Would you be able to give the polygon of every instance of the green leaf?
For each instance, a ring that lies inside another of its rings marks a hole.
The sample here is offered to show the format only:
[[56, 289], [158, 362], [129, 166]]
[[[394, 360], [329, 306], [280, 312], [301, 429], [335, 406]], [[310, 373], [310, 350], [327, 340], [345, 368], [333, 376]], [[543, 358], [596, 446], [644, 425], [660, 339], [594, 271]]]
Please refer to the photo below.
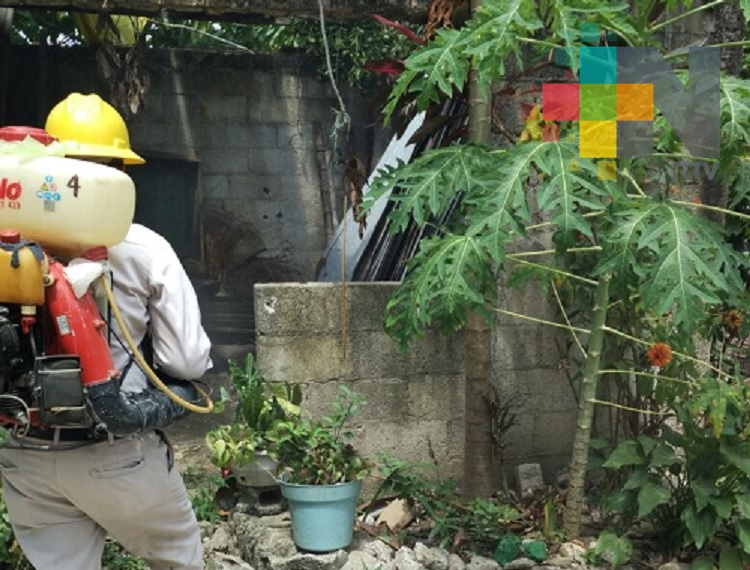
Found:
[[484, 171], [490, 161], [487, 148], [466, 144], [434, 149], [425, 152], [407, 165], [400, 161], [396, 166], [383, 168], [373, 181], [364, 201], [365, 210], [370, 208], [375, 201], [386, 193], [397, 188], [400, 190], [391, 194], [390, 200], [397, 203], [389, 218], [393, 224], [392, 231], [403, 231], [412, 220], [419, 226], [424, 225], [430, 216], [442, 214], [459, 191], [474, 192], [480, 181], [475, 179], [479, 171]]
[[656, 507], [662, 504], [668, 503], [671, 497], [670, 490], [657, 481], [649, 480], [645, 481], [638, 494], [638, 517], [644, 517], [651, 513]]
[[691, 570], [714, 570], [714, 562], [712, 559], [705, 557], [697, 557], [691, 564]]
[[612, 453], [603, 466], [609, 468], [618, 469], [626, 465], [645, 465], [645, 459], [640, 444], [634, 440], [629, 440], [620, 444]]
[[641, 446], [645, 455], [649, 456], [656, 446], [657, 443], [655, 439], [644, 435], [641, 435], [636, 438], [638, 442]]
[[738, 539], [743, 550], [746, 554], [750, 554], [750, 519], [740, 519], [735, 522], [735, 529]]
[[427, 240], [423, 242], [411, 265], [411, 270], [393, 294], [388, 302], [385, 326], [388, 333], [400, 340], [402, 347], [406, 347], [411, 339], [432, 324], [433, 314], [446, 333], [456, 332], [464, 323], [470, 310], [482, 310], [486, 303], [491, 303], [492, 299], [482, 296], [481, 291], [493, 292], [496, 287], [496, 277], [487, 261], [489, 257], [480, 245], [477, 238], [471, 236], [447, 235], [445, 237]]
[[745, 494], [736, 495], [735, 499], [739, 512], [742, 517], [750, 520], [750, 493], [743, 493]]
[[596, 184], [587, 179], [586, 174], [596, 179], [592, 166], [588, 163], [579, 164], [578, 170], [574, 170], [571, 165], [574, 161], [578, 161], [579, 150], [575, 144], [548, 142], [538, 144], [539, 152], [534, 154], [534, 164], [545, 176], [541, 178], [538, 191], [538, 205], [540, 210], [551, 215], [550, 222], [558, 228], [554, 238], [560, 252], [576, 244], [576, 232], [593, 239], [592, 226], [584, 216], [585, 214], [606, 209], [600, 197], [606, 194], [601, 183]]
[[721, 550], [719, 560], [719, 570], [743, 570], [742, 553], [739, 549], [725, 545]]
[[598, 559], [609, 561], [611, 567], [616, 569], [626, 563], [629, 559], [632, 553], [632, 545], [627, 537], [620, 537], [610, 531], [603, 531], [598, 538], [595, 553]]
[[[721, 123], [722, 147], [726, 146], [731, 147], [739, 143], [750, 144], [750, 131], [748, 127], [750, 120], [750, 82], [730, 75], [723, 75], [720, 83], [721, 95]], [[742, 0], [747, 4], [749, 0]], [[723, 155], [724, 148], [721, 149]]]
[[739, 0], [739, 3], [743, 13], [746, 23], [750, 21], [750, 0]]
[[673, 324], [683, 332], [692, 332], [696, 323], [701, 322], [710, 305], [719, 305], [724, 294], [744, 295], [744, 287], [739, 276], [740, 257], [730, 246], [713, 223], [678, 204], [649, 199], [621, 203], [613, 211], [615, 222], [612, 230], [603, 236], [604, 250], [594, 274], [608, 272], [614, 276], [612, 287], [615, 293], [630, 294], [628, 289], [633, 280], [639, 282], [645, 308], [657, 314], [673, 313]]
[[645, 468], [641, 466], [634, 468], [632, 472], [628, 478], [623, 486], [623, 489], [628, 490], [637, 490], [642, 487], [649, 476], [649, 471]]
[[482, 4], [464, 28], [465, 32], [462, 42], [466, 55], [472, 58], [477, 72], [477, 79], [483, 91], [487, 92], [489, 85], [505, 75], [505, 60], [511, 55], [515, 55], [518, 63], [522, 65], [520, 48], [522, 44], [518, 37], [533, 37], [535, 32], [543, 27], [542, 22], [537, 18], [535, 3], [527, 0], [494, 0]]
[[708, 508], [697, 511], [695, 505], [691, 504], [682, 511], [681, 518], [689, 532], [696, 547], [700, 549], [713, 538], [720, 525], [720, 519]]
[[672, 447], [663, 443], [659, 443], [654, 449], [651, 455], [649, 464], [653, 468], [664, 467], [683, 462], [683, 460], [674, 453]]
[[604, 507], [606, 512], [611, 513], [625, 514], [634, 510], [637, 506], [637, 495], [633, 490], [618, 489], [607, 496], [604, 502]]
[[716, 497], [711, 497], [707, 500], [714, 508], [719, 517], [725, 520], [731, 516], [733, 510], [734, 504], [731, 500], [725, 497], [718, 496]]
[[720, 453], [734, 466], [741, 470], [746, 475], [750, 476], [750, 443], [747, 442], [733, 445], [722, 442], [720, 446]]

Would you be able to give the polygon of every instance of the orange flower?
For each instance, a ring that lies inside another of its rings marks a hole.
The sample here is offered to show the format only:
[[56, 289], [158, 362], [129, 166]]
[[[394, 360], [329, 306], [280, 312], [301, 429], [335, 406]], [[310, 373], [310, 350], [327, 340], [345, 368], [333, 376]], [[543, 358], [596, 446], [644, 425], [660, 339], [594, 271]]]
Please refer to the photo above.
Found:
[[652, 345], [647, 352], [647, 357], [653, 366], [662, 368], [666, 366], [671, 362], [672, 356], [672, 351], [668, 344], [661, 342], [659, 342]]
[[740, 328], [744, 321], [744, 317], [741, 312], [736, 309], [731, 309], [724, 314], [724, 323], [727, 328], [731, 331], [736, 332]]

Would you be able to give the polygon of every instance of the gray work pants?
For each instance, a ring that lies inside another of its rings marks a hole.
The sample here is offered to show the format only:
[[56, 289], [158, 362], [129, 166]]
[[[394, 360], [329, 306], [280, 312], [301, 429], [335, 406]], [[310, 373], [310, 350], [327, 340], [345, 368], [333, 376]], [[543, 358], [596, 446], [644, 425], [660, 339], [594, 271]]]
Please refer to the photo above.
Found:
[[3, 493], [17, 541], [36, 570], [100, 570], [105, 539], [108, 534], [133, 554], [144, 559], [152, 570], [203, 570], [203, 554], [199, 527], [184, 483], [177, 469], [169, 469], [169, 445], [156, 433], [149, 432], [135, 437], [102, 442], [75, 449], [47, 451], [0, 449], [0, 464], [3, 474]]

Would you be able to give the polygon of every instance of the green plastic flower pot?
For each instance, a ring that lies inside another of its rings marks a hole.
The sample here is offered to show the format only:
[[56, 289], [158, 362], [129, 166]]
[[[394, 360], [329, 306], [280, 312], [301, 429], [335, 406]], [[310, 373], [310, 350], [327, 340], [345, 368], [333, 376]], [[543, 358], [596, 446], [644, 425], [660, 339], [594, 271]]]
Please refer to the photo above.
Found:
[[357, 501], [362, 487], [362, 480], [332, 485], [300, 485], [280, 481], [281, 490], [288, 503], [291, 516], [294, 542], [300, 549], [312, 552], [329, 552], [347, 547], [352, 543]]

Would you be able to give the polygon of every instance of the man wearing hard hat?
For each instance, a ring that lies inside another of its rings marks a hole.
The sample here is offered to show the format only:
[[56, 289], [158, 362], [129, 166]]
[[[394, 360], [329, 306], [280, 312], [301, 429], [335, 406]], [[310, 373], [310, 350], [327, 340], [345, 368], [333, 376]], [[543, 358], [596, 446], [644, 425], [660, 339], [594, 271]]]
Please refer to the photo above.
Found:
[[[121, 381], [120, 389], [129, 396], [120, 414], [133, 417], [118, 417], [128, 435], [102, 439], [62, 450], [32, 451], [17, 448], [1, 449], [0, 458], [4, 478], [3, 493], [16, 537], [32, 565], [38, 570], [100, 570], [105, 538], [109, 535], [133, 554], [142, 558], [152, 570], [203, 570], [200, 530], [185, 485], [173, 462], [171, 445], [160, 430], [186, 412], [151, 385], [140, 354], [136, 355], [123, 340], [123, 332], [116, 321], [110, 324], [110, 347]], [[172, 247], [162, 236], [140, 225], [133, 224], [123, 242], [109, 249], [108, 266], [112, 274], [114, 298], [133, 341], [151, 354], [154, 364], [168, 377], [189, 380], [199, 379], [210, 366], [210, 342], [201, 324], [201, 316], [195, 291]], [[93, 161], [121, 168], [146, 162], [131, 150], [128, 128], [118, 112], [98, 96], [73, 93], [52, 109], [46, 122], [46, 131], [68, 147], [67, 156]], [[172, 388], [188, 399], [193, 392], [177, 382]]]

